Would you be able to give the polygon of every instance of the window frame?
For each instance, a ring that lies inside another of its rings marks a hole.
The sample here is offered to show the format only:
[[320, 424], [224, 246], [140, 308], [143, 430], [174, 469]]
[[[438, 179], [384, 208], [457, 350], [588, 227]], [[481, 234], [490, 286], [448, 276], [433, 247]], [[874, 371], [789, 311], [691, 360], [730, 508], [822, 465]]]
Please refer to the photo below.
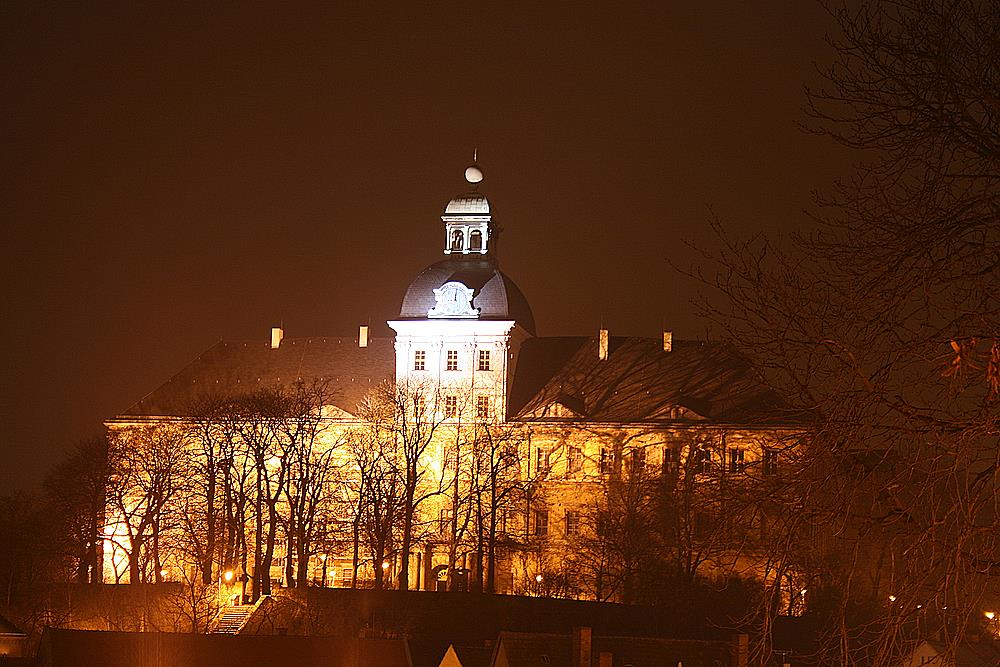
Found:
[[481, 372], [489, 372], [491, 368], [490, 350], [478, 349], [477, 370]]
[[458, 350], [446, 350], [446, 363], [445, 370], [449, 372], [458, 371], [460, 370], [459, 365], [459, 354]]
[[453, 418], [457, 416], [458, 412], [458, 397], [454, 395], [446, 395], [444, 398], [444, 418]]
[[413, 364], [413, 371], [426, 371], [426, 350], [420, 349], [414, 351]]

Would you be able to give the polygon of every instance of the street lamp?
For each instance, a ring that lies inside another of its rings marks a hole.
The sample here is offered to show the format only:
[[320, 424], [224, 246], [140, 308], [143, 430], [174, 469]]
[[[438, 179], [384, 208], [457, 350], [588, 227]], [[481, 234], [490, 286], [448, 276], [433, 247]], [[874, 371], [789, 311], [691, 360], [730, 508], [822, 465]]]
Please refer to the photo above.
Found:
[[234, 576], [234, 573], [230, 570], [226, 570], [223, 574], [223, 579], [228, 583], [232, 581]]

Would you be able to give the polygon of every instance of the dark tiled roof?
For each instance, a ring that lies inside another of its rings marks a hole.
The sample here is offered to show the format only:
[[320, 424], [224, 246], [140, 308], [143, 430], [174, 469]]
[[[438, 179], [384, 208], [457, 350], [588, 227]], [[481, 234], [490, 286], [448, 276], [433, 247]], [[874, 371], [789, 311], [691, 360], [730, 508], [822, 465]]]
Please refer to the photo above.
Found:
[[[966, 641], [954, 647], [954, 667], [1000, 667], [1000, 644], [993, 640], [984, 640], [979, 642]], [[949, 646], [943, 642], [935, 641], [926, 642], [941, 656], [949, 656]]]
[[[597, 664], [599, 653], [604, 652], [612, 653], [612, 667], [656, 667], [681, 664], [692, 667], [712, 667], [731, 664], [731, 650], [728, 642], [631, 637], [618, 637], [596, 636], [592, 638], [591, 653], [593, 664]], [[568, 635], [538, 633], [500, 632], [499, 643], [510, 667], [572, 667], [572, 638]]]
[[423, 270], [409, 286], [403, 299], [400, 311], [400, 319], [425, 319], [429, 309], [437, 304], [432, 290], [450, 281], [459, 281], [473, 290], [473, 306], [480, 309], [479, 319], [496, 320], [514, 320], [533, 335], [535, 328], [533, 314], [524, 295], [508, 276], [499, 271], [491, 260], [463, 257], [440, 260]]
[[674, 341], [671, 353], [662, 351], [662, 340], [631, 337], [611, 337], [608, 360], [598, 359], [598, 341], [596, 337], [550, 337], [528, 339], [521, 348], [510, 393], [509, 413], [515, 418], [524, 420], [553, 418], [549, 408], [559, 403], [589, 421], [612, 422], [647, 422], [689, 418], [733, 423], [774, 422], [782, 417], [781, 400], [763, 384], [746, 360], [724, 347], [692, 341]]
[[389, 338], [371, 338], [366, 348], [359, 348], [357, 338], [320, 337], [303, 339], [284, 339], [276, 350], [265, 342], [218, 342], [169, 380], [123, 413], [122, 417], [147, 416], [183, 416], [189, 414], [191, 406], [200, 398], [216, 395], [232, 395], [251, 391], [263, 387], [288, 386], [300, 380], [307, 382], [318, 379], [328, 380], [333, 404], [353, 414], [366, 392], [395, 376], [395, 354], [393, 340]]
[[503, 651], [509, 667], [570, 667], [572, 660], [571, 636], [544, 633], [510, 632], [501, 632], [498, 639], [497, 651]]
[[26, 636], [24, 632], [3, 616], [0, 616], [0, 635], [11, 635]]
[[328, 637], [197, 634], [181, 634], [161, 632], [141, 633], [71, 630], [46, 628], [41, 643], [39, 664], [49, 667], [86, 667], [142, 667], [158, 665], [184, 665], [188, 667], [215, 667], [223, 665], [325, 665], [331, 667], [353, 667], [357, 665], [378, 665], [382, 667], [409, 667], [404, 640], [354, 639]]
[[708, 641], [629, 637], [593, 637], [592, 652], [595, 664], [600, 653], [607, 652], [612, 653], [612, 667], [624, 667], [628, 665], [635, 667], [656, 667], [682, 664], [686, 667], [710, 667], [733, 664], [730, 644], [723, 641]]

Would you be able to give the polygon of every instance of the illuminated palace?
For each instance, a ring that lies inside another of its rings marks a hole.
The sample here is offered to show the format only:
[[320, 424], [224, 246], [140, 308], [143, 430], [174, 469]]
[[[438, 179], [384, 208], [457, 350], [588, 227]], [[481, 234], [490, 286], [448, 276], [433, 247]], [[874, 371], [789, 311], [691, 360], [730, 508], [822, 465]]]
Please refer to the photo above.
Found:
[[[604, 329], [589, 337], [540, 337], [526, 296], [498, 266], [496, 225], [491, 204], [479, 188], [483, 173], [475, 165], [466, 170], [469, 191], [448, 201], [432, 238], [443, 239], [442, 256], [416, 276], [403, 293], [398, 317], [388, 322], [395, 338], [370, 337], [366, 326], [354, 337], [288, 338], [276, 327], [269, 341], [219, 342], [122, 414], [107, 422], [113, 441], [137, 429], [189, 431], [173, 441], [197, 459], [206, 449], [193, 433], [207, 433], [203, 408], [210, 397], [241, 397], [322, 386], [323, 405], [315, 406], [316, 457], [333, 449], [334, 471], [322, 479], [319, 496], [330, 500], [307, 516], [282, 518], [303, 490], [281, 492], [295, 476], [277, 430], [263, 473], [250, 466], [220, 477], [209, 497], [198, 478], [209, 466], [196, 463], [185, 470], [190, 486], [171, 491], [174, 515], [160, 526], [158, 553], [135, 558], [136, 566], [174, 580], [195, 566], [212, 570], [205, 578], [269, 579], [272, 586], [286, 585], [304, 568], [310, 586], [383, 585], [428, 590], [477, 588], [504, 593], [533, 593], [628, 600], [657, 566], [690, 576], [733, 576], [757, 569], [748, 545], [767, 531], [759, 511], [720, 509], [722, 481], [763, 483], [780, 468], [784, 438], [793, 429], [776, 417], [781, 405], [741, 358], [716, 345], [674, 339], [668, 330], [649, 338], [614, 336]], [[139, 535], [148, 553], [153, 529], [137, 526], [148, 487], [139, 483], [127, 500], [109, 509], [109, 535], [105, 550], [105, 581], [129, 581], [130, 535]], [[194, 521], [177, 517], [194, 507], [216, 516], [221, 527], [240, 521], [241, 550], [220, 526], [207, 559], [190, 556], [205, 540], [183, 536]], [[234, 511], [238, 483], [278, 500], [269, 515], [254, 501]], [[234, 467], [232, 439], [246, 411], [219, 421], [216, 439], [230, 438], [231, 452], [216, 457]], [[254, 573], [254, 553], [270, 525], [274, 553], [266, 573]], [[656, 531], [635, 542], [632, 524]], [[634, 495], [660, 497], [660, 503], [632, 503]], [[406, 480], [416, 488], [409, 509], [405, 500]], [[411, 471], [403, 447], [421, 458]], [[364, 469], [365, 460], [396, 467]], [[316, 522], [309, 532], [298, 530], [307, 520]], [[373, 480], [400, 485], [377, 489]], [[378, 396], [390, 409], [377, 410]], [[376, 452], [365, 459], [363, 445]]]

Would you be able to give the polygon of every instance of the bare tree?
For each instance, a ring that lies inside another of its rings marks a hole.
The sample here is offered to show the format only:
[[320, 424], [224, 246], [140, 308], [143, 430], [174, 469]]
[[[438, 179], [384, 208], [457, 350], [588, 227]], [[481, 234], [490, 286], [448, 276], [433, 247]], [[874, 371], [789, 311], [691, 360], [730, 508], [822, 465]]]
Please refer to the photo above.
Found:
[[107, 506], [107, 489], [109, 481], [108, 456], [108, 444], [105, 435], [78, 442], [66, 457], [58, 463], [45, 479], [45, 491], [48, 502], [55, 510], [62, 524], [59, 532], [61, 537], [60, 543], [74, 566], [76, 581], [83, 583], [98, 583], [102, 582], [101, 559], [102, 536]]
[[171, 504], [185, 489], [189, 475], [182, 431], [170, 425], [160, 426], [133, 426], [112, 431], [109, 437], [108, 464], [110, 472], [109, 503], [115, 514], [115, 521], [124, 531], [127, 542], [121, 545], [127, 553], [130, 583], [136, 584], [144, 582], [143, 562], [152, 570], [154, 581], [161, 582], [163, 566], [161, 542], [172, 527]]
[[[971, 0], [903, 0], [853, 3], [830, 11], [837, 25], [834, 64], [825, 71], [826, 87], [809, 93], [812, 128], [862, 152], [865, 161], [824, 200], [817, 234], [798, 237], [790, 247], [777, 247], [760, 238], [726, 242], [714, 272], [702, 276], [726, 298], [707, 309], [733, 343], [755, 359], [769, 381], [800, 414], [808, 414], [808, 444], [794, 457], [795, 495], [779, 497], [769, 529], [776, 583], [790, 573], [822, 592], [811, 606], [829, 619], [825, 656], [838, 664], [893, 664], [916, 637], [937, 633], [954, 648], [969, 628], [981, 625], [983, 597], [996, 595], [1000, 556], [998, 451], [1000, 440], [1000, 108], [997, 45], [1000, 17], [994, 3]], [[803, 517], [829, 530], [807, 532]], [[767, 601], [771, 614], [784, 606]], [[804, 535], [815, 548], [800, 548]]]

